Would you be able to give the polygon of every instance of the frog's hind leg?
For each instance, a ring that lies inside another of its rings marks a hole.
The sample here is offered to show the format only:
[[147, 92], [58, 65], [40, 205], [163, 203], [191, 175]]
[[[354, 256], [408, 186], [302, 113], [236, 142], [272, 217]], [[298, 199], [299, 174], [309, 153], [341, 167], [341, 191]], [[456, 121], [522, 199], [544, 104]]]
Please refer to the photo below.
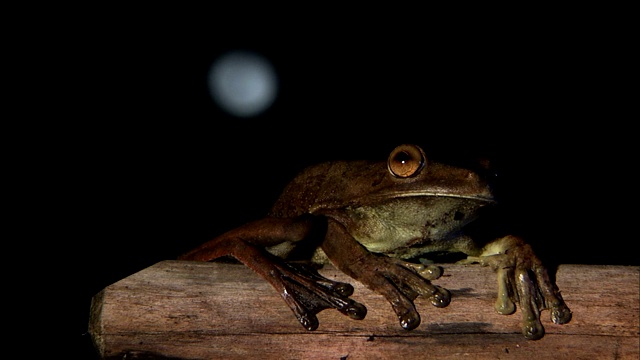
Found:
[[365, 306], [349, 298], [354, 288], [349, 284], [334, 281], [324, 278], [313, 268], [300, 264], [291, 264], [263, 250], [262, 246], [269, 246], [284, 241], [301, 241], [317, 226], [318, 219], [309, 217], [300, 219], [283, 219], [269, 218], [253, 222], [228, 232], [205, 243], [179, 257], [180, 260], [210, 261], [223, 256], [232, 256], [243, 263], [266, 280], [273, 286], [293, 312], [300, 323], [308, 330], [316, 330], [319, 324], [316, 314], [327, 308], [334, 308], [353, 319], [364, 319], [367, 311]]

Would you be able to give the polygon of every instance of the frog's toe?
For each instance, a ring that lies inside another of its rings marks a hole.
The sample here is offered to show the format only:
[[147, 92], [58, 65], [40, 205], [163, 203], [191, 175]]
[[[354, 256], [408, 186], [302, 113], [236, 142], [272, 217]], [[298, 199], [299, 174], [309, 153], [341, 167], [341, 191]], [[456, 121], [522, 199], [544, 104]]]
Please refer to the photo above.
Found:
[[423, 265], [423, 268], [417, 272], [421, 275], [421, 276], [429, 280], [435, 280], [441, 277], [444, 271], [442, 267], [435, 265]]
[[315, 331], [319, 326], [319, 322], [317, 316], [312, 313], [306, 312], [297, 316], [298, 320], [305, 329], [309, 331]]
[[402, 328], [409, 331], [414, 329], [419, 326], [420, 322], [421, 322], [420, 317], [418, 313], [414, 313], [416, 314], [408, 314], [404, 316], [399, 316], [399, 322]]
[[394, 310], [396, 313], [400, 326], [405, 330], [412, 330], [419, 326], [421, 319], [419, 314], [415, 308], [412, 303], [394, 306]]
[[446, 289], [439, 286], [434, 285], [434, 291], [430, 299], [433, 306], [441, 308], [448, 306], [451, 300], [451, 296], [450, 292]]
[[420, 264], [404, 261], [398, 261], [401, 266], [414, 270], [418, 274], [424, 278], [428, 280], [435, 280], [439, 278], [443, 275], [444, 269], [440, 266], [429, 263], [428, 264], [426, 260], [422, 259]]
[[330, 288], [334, 291], [342, 296], [343, 296], [347, 297], [352, 295], [354, 291], [354, 289], [352, 285], [347, 283], [335, 282], [334, 282], [332, 287]]
[[510, 315], [514, 313], [516, 309], [516, 305], [508, 298], [498, 297], [497, 301], [495, 303], [494, 307], [497, 313], [498, 313], [502, 315]]
[[515, 303], [511, 300], [512, 292], [510, 288], [510, 278], [513, 273], [512, 269], [508, 268], [497, 268], [498, 284], [498, 295], [494, 307], [496, 311], [500, 314], [505, 315], [509, 315], [514, 313], [516, 309]]
[[397, 317], [401, 327], [406, 330], [413, 330], [420, 324], [421, 320], [420, 316], [412, 300], [418, 295], [413, 291], [409, 296], [407, 293], [408, 289], [401, 290], [397, 285], [392, 282], [384, 282], [378, 283], [379, 287], [376, 288], [376, 291], [383, 295], [391, 305]]
[[539, 319], [535, 318], [536, 319], [525, 320], [523, 323], [522, 332], [526, 339], [531, 340], [538, 340], [542, 338], [545, 334], [545, 330]]
[[551, 308], [551, 319], [553, 323], [558, 324], [564, 324], [569, 323], [572, 317], [572, 313], [570, 309], [564, 304]]
[[338, 308], [338, 311], [352, 319], [356, 320], [360, 320], [364, 319], [367, 313], [367, 308], [363, 305], [357, 302], [349, 302], [346, 306]]

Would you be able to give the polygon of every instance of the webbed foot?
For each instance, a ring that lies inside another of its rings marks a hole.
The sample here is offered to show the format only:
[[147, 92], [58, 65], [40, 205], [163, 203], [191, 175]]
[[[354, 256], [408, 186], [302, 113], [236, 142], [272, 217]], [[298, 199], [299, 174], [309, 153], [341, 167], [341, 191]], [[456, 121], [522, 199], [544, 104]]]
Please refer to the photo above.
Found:
[[448, 290], [433, 284], [428, 280], [435, 280], [444, 273], [440, 266], [416, 264], [384, 256], [374, 256], [368, 260], [366, 265], [362, 265], [359, 269], [361, 273], [352, 275], [375, 291], [382, 294], [390, 303], [397, 316], [401, 327], [408, 331], [414, 329], [422, 322], [413, 302], [418, 296], [427, 297], [433, 306], [441, 308], [448, 306], [451, 300], [451, 295]]
[[284, 300], [294, 313], [296, 317], [305, 329], [312, 331], [318, 329], [319, 323], [316, 315], [324, 309], [333, 308], [352, 319], [361, 320], [365, 318], [367, 311], [365, 306], [349, 298], [354, 290], [351, 284], [333, 281], [322, 276], [312, 267], [303, 264], [283, 263], [274, 265], [276, 270], [270, 273], [276, 282], [281, 282], [284, 290], [280, 293]]
[[475, 262], [491, 267], [497, 272], [498, 282], [498, 296], [494, 307], [498, 313], [506, 315], [514, 313], [516, 309], [516, 303], [520, 308], [523, 317], [522, 332], [526, 339], [537, 340], [544, 336], [545, 330], [540, 320], [541, 311], [548, 309], [553, 323], [558, 324], [568, 323], [572, 317], [572, 312], [565, 303], [557, 287], [550, 279], [547, 270], [528, 244], [518, 237], [512, 236], [507, 236], [496, 240], [486, 246], [481, 256], [468, 258], [465, 263]]

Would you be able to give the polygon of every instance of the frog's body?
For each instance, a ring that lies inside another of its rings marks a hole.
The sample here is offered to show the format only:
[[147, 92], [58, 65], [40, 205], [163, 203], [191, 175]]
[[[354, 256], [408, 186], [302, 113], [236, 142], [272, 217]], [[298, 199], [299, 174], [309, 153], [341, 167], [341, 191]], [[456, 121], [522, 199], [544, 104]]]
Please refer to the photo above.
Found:
[[[357, 162], [329, 162], [307, 168], [287, 186], [270, 211], [269, 216], [293, 218], [305, 214], [310, 214], [329, 217], [345, 225], [350, 234], [369, 251], [404, 259], [413, 258], [428, 252], [441, 251], [458, 251], [477, 256], [479, 249], [460, 232], [463, 227], [476, 218], [477, 209], [493, 202], [493, 197], [488, 186], [473, 173], [466, 170], [435, 163], [429, 164], [429, 169], [413, 178], [399, 178], [390, 174], [385, 163]], [[268, 250], [285, 259], [296, 244], [284, 242]], [[322, 251], [319, 247], [314, 260], [322, 262]], [[440, 184], [448, 184], [451, 188]]]
[[499, 277], [499, 297], [495, 307], [499, 313], [508, 314], [515, 310], [515, 303], [520, 303], [524, 318], [523, 332], [528, 339], [539, 339], [545, 332], [538, 318], [542, 309], [551, 308], [554, 323], [567, 323], [572, 316], [541, 263], [524, 241], [509, 235], [480, 247], [462, 232], [463, 227], [476, 218], [479, 209], [494, 202], [490, 188], [477, 174], [469, 170], [436, 163], [428, 163], [424, 151], [415, 145], [401, 145], [392, 152], [387, 162], [331, 162], [309, 167], [295, 178], [284, 190], [267, 217], [226, 233], [184, 255], [183, 259], [208, 261], [224, 255], [233, 255], [267, 279], [283, 296], [303, 325], [311, 330], [318, 326], [316, 313], [331, 306], [355, 319], [365, 318], [366, 310], [364, 306], [348, 298], [353, 290], [350, 285], [328, 281], [307, 269], [302, 269], [280, 260], [305, 258], [318, 262], [330, 261], [347, 274], [385, 296], [394, 308], [402, 327], [411, 330], [419, 324], [420, 318], [412, 302], [419, 295], [427, 296], [436, 307], [448, 306], [450, 299], [449, 292], [429, 282], [440, 276], [442, 270], [405, 261], [432, 251], [452, 251], [466, 253], [471, 261], [493, 266]]

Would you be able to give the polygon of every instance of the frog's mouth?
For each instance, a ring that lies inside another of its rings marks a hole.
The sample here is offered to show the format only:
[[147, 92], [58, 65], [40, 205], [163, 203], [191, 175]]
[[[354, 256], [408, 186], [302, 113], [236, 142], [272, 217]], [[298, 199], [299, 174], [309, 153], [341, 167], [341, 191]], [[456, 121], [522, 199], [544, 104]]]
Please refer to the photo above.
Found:
[[392, 191], [370, 195], [367, 198], [374, 199], [406, 198], [409, 197], [434, 197], [453, 198], [475, 200], [490, 203], [495, 203], [496, 201], [494, 197], [490, 193], [484, 194], [462, 194], [433, 191], [413, 190], [406, 191]]

